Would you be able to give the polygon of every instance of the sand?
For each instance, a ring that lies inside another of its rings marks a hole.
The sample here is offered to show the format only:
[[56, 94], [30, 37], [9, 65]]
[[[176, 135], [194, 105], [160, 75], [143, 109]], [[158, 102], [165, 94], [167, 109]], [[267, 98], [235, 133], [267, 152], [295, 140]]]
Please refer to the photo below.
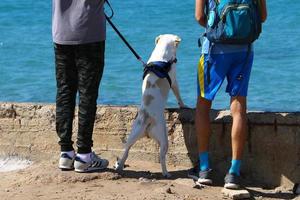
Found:
[[0, 172], [6, 172], [16, 170], [23, 169], [31, 165], [33, 163], [29, 160], [23, 159], [18, 158], [20, 157], [12, 156], [8, 156], [10, 157], [0, 157]]
[[[49, 158], [47, 157], [35, 159], [28, 168], [5, 172], [0, 172], [1, 177], [0, 186], [0, 198], [1, 200], [54, 199], [74, 199], [85, 200], [102, 199], [109, 200], [113, 199], [132, 200], [136, 199], [151, 200], [172, 200], [176, 199], [181, 200], [230, 199], [229, 197], [225, 197], [221, 192], [223, 188], [221, 183], [203, 188], [197, 187], [192, 179], [187, 178], [187, 169], [179, 166], [167, 166], [172, 176], [170, 179], [163, 178], [160, 172], [160, 164], [156, 163], [127, 160], [128, 165], [122, 173], [117, 174], [112, 167], [114, 161], [110, 161], [109, 169], [99, 172], [81, 174], [73, 171], [62, 171], [57, 168], [57, 159], [54, 155]], [[296, 199], [300, 200], [300, 196], [298, 198], [289, 191], [280, 190], [268, 190], [259, 188], [247, 187], [251, 195], [251, 199]]]

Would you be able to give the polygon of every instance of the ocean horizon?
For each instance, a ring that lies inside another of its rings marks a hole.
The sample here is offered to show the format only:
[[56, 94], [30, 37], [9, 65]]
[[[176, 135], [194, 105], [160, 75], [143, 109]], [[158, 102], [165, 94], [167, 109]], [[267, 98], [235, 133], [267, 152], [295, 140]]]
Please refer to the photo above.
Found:
[[[0, 102], [22, 102], [55, 103], [56, 89], [53, 46], [51, 32], [51, 1], [42, 0], [38, 1], [28, 0], [13, 1], [9, 0], [1, 0], [0, 5]], [[254, 44], [254, 62], [248, 90], [248, 110], [257, 111], [300, 112], [300, 52], [299, 48], [300, 42], [300, 2], [289, 0], [267, 0], [268, 14], [267, 20], [263, 25], [263, 31], [260, 37]], [[176, 0], [160, 1], [140, 0], [122, 1], [110, 0], [115, 14], [112, 20], [128, 41], [146, 62], [153, 49], [156, 36], [167, 33], [176, 34], [182, 39], [177, 52], [177, 76], [182, 98], [188, 106], [194, 108], [196, 104], [197, 93], [196, 80], [197, 65], [201, 50], [198, 46], [197, 40], [203, 33], [204, 29], [199, 26], [194, 18], [194, 1], [182, 1]], [[139, 105], [141, 100], [142, 75], [143, 71], [142, 66], [113, 30], [107, 22], [107, 30], [105, 68], [99, 91], [98, 103], [114, 105]], [[230, 96], [224, 91], [227, 84], [225, 80], [213, 104], [213, 109], [229, 109]], [[177, 107], [177, 103], [173, 94], [170, 92], [167, 107]], [[108, 6], [105, 12], [110, 13]]]

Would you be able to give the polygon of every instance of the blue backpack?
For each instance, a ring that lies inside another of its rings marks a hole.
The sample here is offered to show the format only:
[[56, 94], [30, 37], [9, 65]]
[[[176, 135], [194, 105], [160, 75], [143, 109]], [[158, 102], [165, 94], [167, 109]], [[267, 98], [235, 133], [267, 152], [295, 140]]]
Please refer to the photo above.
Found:
[[213, 10], [207, 10], [208, 20], [205, 34], [208, 40], [213, 43], [232, 44], [250, 44], [258, 38], [261, 32], [261, 20], [259, 8], [259, 0], [214, 0], [216, 5]]

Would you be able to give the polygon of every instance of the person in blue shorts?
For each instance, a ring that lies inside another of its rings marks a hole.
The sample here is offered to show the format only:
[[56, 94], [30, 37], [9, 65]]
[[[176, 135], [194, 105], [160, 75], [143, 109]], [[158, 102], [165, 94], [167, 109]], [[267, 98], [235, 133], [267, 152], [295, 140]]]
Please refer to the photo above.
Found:
[[[231, 133], [232, 149], [232, 158], [231, 165], [225, 178], [225, 188], [234, 189], [239, 188], [240, 170], [241, 160], [246, 138], [247, 117], [246, 117], [248, 85], [253, 61], [253, 47], [248, 45], [215, 44], [212, 49], [208, 39], [204, 38], [202, 48], [202, 54], [198, 66], [197, 80], [198, 96], [196, 109], [195, 124], [198, 141], [199, 163], [199, 167], [198, 182], [202, 184], [212, 184], [211, 173], [211, 169], [209, 163], [208, 147], [210, 134], [210, 125], [209, 114], [211, 106], [216, 94], [221, 86], [226, 77], [227, 83], [226, 92], [231, 96], [230, 105], [230, 110], [232, 115], [233, 121]], [[196, 0], [195, 9], [195, 17], [200, 25], [206, 27], [208, 17], [204, 14], [206, 9], [210, 10], [215, 6], [216, 0]], [[262, 23], [266, 20], [267, 13], [265, 0], [260, 0], [261, 16]]]

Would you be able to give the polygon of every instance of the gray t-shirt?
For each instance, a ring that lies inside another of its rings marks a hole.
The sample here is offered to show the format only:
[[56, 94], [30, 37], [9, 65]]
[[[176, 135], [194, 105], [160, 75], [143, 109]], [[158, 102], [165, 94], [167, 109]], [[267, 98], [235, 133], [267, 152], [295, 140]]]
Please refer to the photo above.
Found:
[[105, 40], [106, 36], [106, 21], [104, 13], [104, 0], [52, 0], [52, 30], [53, 42], [60, 44], [66, 45], [87, 44], [85, 43], [99, 42]]

